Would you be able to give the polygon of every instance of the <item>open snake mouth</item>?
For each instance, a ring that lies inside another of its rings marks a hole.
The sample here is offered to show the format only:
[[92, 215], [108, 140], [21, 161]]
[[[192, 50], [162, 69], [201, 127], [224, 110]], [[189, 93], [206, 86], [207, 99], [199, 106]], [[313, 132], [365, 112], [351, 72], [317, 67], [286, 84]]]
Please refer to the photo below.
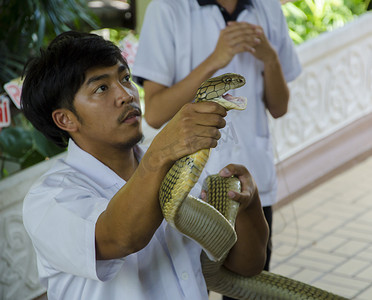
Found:
[[231, 103], [228, 105], [230, 109], [234, 109], [241, 110], [245, 109], [247, 105], [247, 98], [243, 97], [235, 97], [228, 93], [226, 93], [219, 98], [221, 98], [229, 103]]

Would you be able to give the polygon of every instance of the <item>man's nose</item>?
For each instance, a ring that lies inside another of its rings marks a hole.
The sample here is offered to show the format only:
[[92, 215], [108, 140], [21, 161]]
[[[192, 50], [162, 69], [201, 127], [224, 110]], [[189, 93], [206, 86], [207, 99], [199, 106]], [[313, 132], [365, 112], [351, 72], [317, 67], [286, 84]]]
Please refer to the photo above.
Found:
[[134, 98], [132, 93], [120, 84], [119, 84], [117, 88], [116, 100], [116, 104], [119, 106], [120, 106], [127, 103], [133, 102]]

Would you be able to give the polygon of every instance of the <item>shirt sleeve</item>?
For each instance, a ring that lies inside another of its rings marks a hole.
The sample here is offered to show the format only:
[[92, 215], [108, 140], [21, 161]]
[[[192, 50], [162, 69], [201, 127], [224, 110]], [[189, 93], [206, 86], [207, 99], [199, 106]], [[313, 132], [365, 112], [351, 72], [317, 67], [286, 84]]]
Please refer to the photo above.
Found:
[[147, 8], [140, 36], [139, 43], [132, 72], [134, 80], [138, 83], [140, 82], [138, 78], [154, 81], [155, 82], [166, 86], [170, 86], [173, 84], [175, 68], [175, 56], [174, 27], [175, 22], [171, 7], [166, 3], [159, 1], [151, 1]]
[[298, 57], [297, 52], [292, 40], [289, 35], [288, 30], [288, 26], [284, 15], [281, 6], [280, 1], [274, 0], [270, 1], [269, 2], [266, 7], [266, 20], [270, 24], [270, 29], [268, 38], [277, 52], [281, 63], [283, 73], [285, 78], [288, 83], [298, 77], [301, 72], [301, 65]]
[[[115, 260], [97, 261], [95, 251], [95, 228], [96, 222], [99, 216], [105, 209], [108, 203], [107, 199], [96, 197], [98, 196], [84, 188], [73, 187], [67, 188], [61, 185], [59, 187], [47, 188], [44, 183], [33, 188], [25, 198], [23, 210], [24, 225], [32, 240], [38, 259], [39, 264], [42, 268], [39, 272], [41, 277], [49, 277], [61, 272], [95, 280], [108, 280], [114, 276], [120, 268], [123, 260], [119, 259]], [[71, 203], [75, 203], [75, 209], [71, 209]], [[68, 199], [68, 202], [61, 202], [60, 199]], [[84, 209], [79, 214], [79, 208], [84, 207]]]

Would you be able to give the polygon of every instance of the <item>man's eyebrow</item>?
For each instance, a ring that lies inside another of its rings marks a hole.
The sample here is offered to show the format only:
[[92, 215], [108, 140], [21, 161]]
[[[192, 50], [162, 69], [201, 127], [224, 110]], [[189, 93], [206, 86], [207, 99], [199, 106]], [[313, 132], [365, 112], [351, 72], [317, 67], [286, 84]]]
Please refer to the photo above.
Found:
[[119, 74], [125, 71], [128, 71], [129, 73], [129, 69], [125, 64], [124, 66], [123, 64], [119, 66], [118, 71]]
[[[90, 85], [90, 84], [95, 82], [109, 77], [111, 75], [107, 74], [100, 74], [102, 75], [93, 76], [91, 77], [87, 80], [86, 85]], [[118, 72], [119, 74], [123, 72], [128, 71], [129, 73], [129, 68], [125, 65], [120, 65], [118, 68]]]
[[108, 78], [110, 76], [107, 74], [101, 74], [103, 75], [99, 75], [91, 77], [87, 80], [86, 85], [89, 85], [94, 82], [104, 79], [104, 78]]

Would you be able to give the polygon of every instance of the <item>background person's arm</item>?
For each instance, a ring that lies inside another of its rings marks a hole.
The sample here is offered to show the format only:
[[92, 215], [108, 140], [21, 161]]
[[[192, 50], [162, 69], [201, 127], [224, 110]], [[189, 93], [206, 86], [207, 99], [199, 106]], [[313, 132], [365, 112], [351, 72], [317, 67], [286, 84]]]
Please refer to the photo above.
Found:
[[254, 46], [260, 41], [256, 38], [260, 32], [259, 27], [251, 24], [244, 23], [245, 25], [241, 27], [241, 23], [234, 22], [221, 31], [215, 50], [198, 66], [193, 70], [182, 80], [170, 87], [165, 86], [155, 82], [151, 81], [145, 79], [144, 83], [145, 99], [145, 117], [148, 124], [155, 128], [160, 128], [166, 122], [174, 116], [183, 105], [192, 101], [201, 83], [213, 76], [215, 72], [229, 64], [232, 59], [236, 54], [247, 51], [251, 52], [255, 51]]

